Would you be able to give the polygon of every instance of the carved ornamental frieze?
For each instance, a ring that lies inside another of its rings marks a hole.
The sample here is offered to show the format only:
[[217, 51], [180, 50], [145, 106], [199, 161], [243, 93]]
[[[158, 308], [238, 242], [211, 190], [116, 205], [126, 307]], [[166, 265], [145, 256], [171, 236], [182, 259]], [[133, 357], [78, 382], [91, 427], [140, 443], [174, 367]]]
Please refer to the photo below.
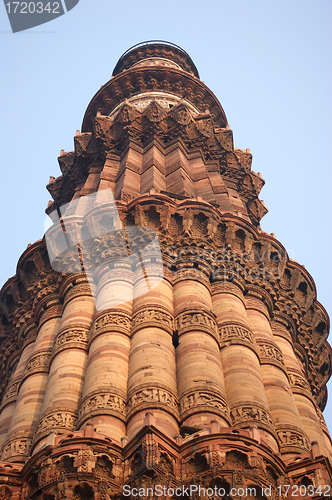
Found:
[[45, 415], [40, 418], [36, 431], [35, 439], [41, 439], [43, 436], [47, 435], [52, 431], [56, 433], [63, 433], [69, 430], [69, 431], [74, 430], [77, 420], [77, 416], [74, 412], [64, 409], [56, 411], [52, 411]]
[[144, 409], [155, 408], [162, 408], [169, 412], [176, 417], [178, 417], [178, 402], [177, 397], [165, 386], [161, 385], [151, 387], [151, 385], [143, 384], [129, 394], [127, 404], [127, 416], [130, 417], [136, 412]]
[[278, 424], [277, 429], [277, 433], [280, 445], [281, 452], [293, 452], [297, 453], [309, 450], [310, 448], [310, 442], [307, 436], [303, 432], [298, 429], [287, 426], [284, 427]]
[[80, 406], [78, 417], [80, 427], [88, 419], [95, 415], [107, 414], [108, 415], [114, 415], [124, 421], [126, 421], [126, 396], [119, 392], [115, 392], [113, 388], [103, 388], [90, 394], [84, 398]]
[[22, 376], [21, 383], [28, 377], [36, 373], [49, 373], [49, 368], [51, 357], [51, 353], [47, 352], [41, 352], [35, 354], [27, 361], [26, 366], [24, 372]]
[[274, 425], [273, 419], [269, 410], [258, 404], [254, 404], [250, 402], [244, 402], [239, 404], [232, 408], [230, 412], [233, 426], [242, 427], [247, 427], [251, 422], [275, 434]]
[[219, 326], [219, 333], [220, 347], [222, 348], [228, 345], [233, 344], [241, 344], [255, 350], [256, 353], [256, 344], [254, 336], [250, 330], [246, 327], [240, 324], [233, 323]]
[[186, 311], [177, 316], [175, 322], [176, 328], [179, 334], [180, 335], [184, 333], [189, 332], [194, 330], [203, 331], [207, 333], [213, 337], [213, 338], [218, 339], [217, 326], [216, 321], [214, 315], [210, 311], [198, 310], [188, 308]]
[[133, 316], [131, 324], [132, 334], [142, 328], [152, 327], [156, 327], [164, 329], [169, 333], [173, 333], [173, 317], [170, 313], [165, 310], [161, 308], [153, 308], [149, 307], [136, 312]]
[[188, 392], [180, 398], [179, 405], [181, 418], [184, 419], [198, 412], [206, 411], [207, 412], [215, 413], [222, 416], [226, 421], [230, 422], [230, 415], [228, 405], [226, 399], [222, 395], [215, 391], [204, 388], [197, 388], [195, 390]]
[[87, 350], [89, 329], [85, 326], [76, 325], [78, 326], [74, 328], [70, 327], [60, 331], [57, 336], [55, 340], [53, 348], [52, 357], [53, 357], [60, 352], [64, 351], [63, 350], [76, 348], [80, 349]]

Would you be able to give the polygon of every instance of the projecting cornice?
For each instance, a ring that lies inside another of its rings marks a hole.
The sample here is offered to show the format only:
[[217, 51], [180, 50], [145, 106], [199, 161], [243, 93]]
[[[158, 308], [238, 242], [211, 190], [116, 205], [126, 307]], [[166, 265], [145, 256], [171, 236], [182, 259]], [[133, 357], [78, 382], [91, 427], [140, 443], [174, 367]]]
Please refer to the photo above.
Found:
[[98, 112], [104, 115], [109, 115], [116, 106], [121, 102], [135, 95], [153, 92], [169, 93], [181, 99], [185, 99], [195, 107], [203, 114], [208, 108], [217, 127], [225, 128], [227, 124], [227, 119], [224, 111], [220, 103], [212, 91], [201, 81], [196, 77], [176, 68], [166, 67], [134, 67], [122, 72], [114, 77], [101, 88], [92, 99], [86, 111], [82, 125], [82, 132], [88, 132], [92, 131], [93, 121]]

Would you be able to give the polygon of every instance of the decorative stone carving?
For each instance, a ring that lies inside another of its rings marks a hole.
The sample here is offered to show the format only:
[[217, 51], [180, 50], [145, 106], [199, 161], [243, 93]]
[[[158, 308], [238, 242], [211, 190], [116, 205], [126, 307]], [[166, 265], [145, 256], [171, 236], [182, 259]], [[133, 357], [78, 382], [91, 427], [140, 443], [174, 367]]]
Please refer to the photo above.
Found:
[[247, 309], [255, 309], [263, 313], [270, 320], [268, 310], [267, 308], [261, 301], [254, 298], [246, 297], [245, 300], [245, 304]]
[[18, 394], [19, 384], [20, 386], [20, 380], [16, 380], [10, 384], [7, 389], [5, 393], [2, 402], [2, 406], [5, 402], [7, 405], [7, 403], [12, 401], [15, 400]]
[[76, 348], [79, 347], [85, 349], [87, 348], [88, 336], [88, 330], [85, 326], [80, 328], [70, 328], [59, 332], [55, 340], [54, 345], [54, 349], [53, 353], [58, 352], [61, 350], [71, 348], [73, 347], [73, 344]]
[[254, 336], [249, 329], [243, 326], [234, 324], [230, 325], [219, 326], [219, 336], [221, 345], [226, 345], [224, 344], [228, 342], [232, 342], [243, 341], [248, 342], [253, 345], [255, 344]]
[[261, 364], [276, 364], [277, 366], [282, 365], [282, 368], [285, 369], [284, 362], [281, 350], [276, 345], [268, 343], [263, 343], [257, 340], [259, 351], [260, 360]]
[[175, 107], [172, 112], [172, 115], [175, 121], [179, 123], [181, 125], [188, 125], [193, 119], [189, 110], [184, 106]]
[[74, 414], [64, 411], [57, 411], [46, 415], [42, 417], [39, 423], [37, 428], [36, 433], [42, 432], [47, 429], [54, 429], [59, 428], [69, 430], [74, 430], [77, 418]]
[[74, 461], [74, 467], [77, 467], [77, 472], [92, 472], [95, 466], [97, 459], [97, 457], [91, 449], [79, 449]]
[[51, 357], [51, 353], [47, 353], [43, 352], [45, 353], [38, 353], [32, 356], [27, 362], [21, 382], [28, 376], [29, 376], [34, 373], [48, 373], [49, 369], [49, 365]]
[[212, 118], [208, 116], [197, 120], [195, 120], [195, 123], [197, 128], [204, 136], [209, 137], [213, 134], [213, 124], [211, 119]]
[[213, 336], [217, 338], [217, 327], [215, 319], [211, 314], [206, 311], [202, 311], [192, 310], [189, 309], [177, 316], [176, 321], [176, 327], [179, 333], [183, 333], [189, 330], [198, 329], [198, 330], [203, 328], [204, 331], [213, 332]]
[[298, 373], [291, 371], [288, 370], [288, 372], [290, 383], [292, 390], [292, 392], [296, 393], [297, 392], [303, 393], [303, 390], [311, 395], [310, 385], [304, 377]]
[[116, 117], [116, 120], [126, 124], [130, 123], [135, 120], [137, 113], [137, 112], [133, 106], [129, 105], [127, 101], [122, 107], [118, 113]]
[[167, 115], [165, 111], [157, 102], [153, 101], [151, 103], [146, 109], [143, 113], [143, 115], [147, 117], [151, 122], [159, 122], [165, 119]]
[[243, 424], [250, 425], [250, 423], [254, 423], [257, 425], [263, 424], [273, 429], [274, 425], [273, 420], [268, 410], [258, 405], [254, 405], [249, 402], [247, 403], [243, 403], [232, 408], [230, 412], [233, 426], [243, 426]]
[[299, 450], [306, 451], [310, 449], [310, 443], [308, 437], [301, 431], [297, 429], [290, 426], [278, 426], [277, 430], [277, 434], [280, 446], [281, 452], [286, 453], [286, 452], [290, 453], [293, 452], [297, 453]]
[[79, 413], [79, 419], [80, 423], [88, 417], [86, 416], [91, 416], [96, 412], [99, 414], [105, 413], [109, 414], [113, 414], [125, 421], [125, 414], [126, 410], [125, 397], [115, 393], [110, 389], [98, 391], [99, 392], [87, 396], [83, 401], [80, 408]]
[[161, 309], [153, 308], [146, 308], [138, 312], [133, 316], [132, 323], [132, 332], [150, 325], [154, 325], [160, 328], [166, 329], [166, 331], [172, 331], [173, 327], [173, 317], [167, 312]]
[[29, 452], [31, 445], [31, 439], [27, 437], [16, 437], [9, 442], [10, 443], [5, 444], [2, 451], [1, 456], [2, 461], [6, 461], [10, 458], [22, 455], [23, 456], [27, 456]]
[[229, 411], [227, 403], [224, 397], [214, 392], [202, 389], [203, 390], [197, 390], [186, 395], [180, 398], [180, 410], [181, 414], [186, 413], [194, 413], [190, 410], [196, 409], [200, 412], [203, 412], [202, 406], [205, 406], [205, 411], [209, 411], [210, 408], [213, 413], [213, 410], [219, 410], [223, 415], [227, 419], [229, 419]]
[[117, 312], [107, 312], [103, 314], [98, 316], [94, 323], [92, 330], [92, 338], [100, 329], [105, 330], [103, 329], [109, 330], [109, 328], [119, 328], [123, 330], [129, 331], [131, 322], [129, 317], [123, 313]]
[[149, 385], [139, 389], [129, 396], [127, 405], [128, 411], [128, 416], [132, 414], [136, 410], [138, 411], [140, 406], [146, 407], [146, 408], [157, 405], [161, 405], [166, 408], [172, 413], [177, 415], [178, 411], [178, 403], [177, 399], [167, 388], [161, 387], [152, 387]]

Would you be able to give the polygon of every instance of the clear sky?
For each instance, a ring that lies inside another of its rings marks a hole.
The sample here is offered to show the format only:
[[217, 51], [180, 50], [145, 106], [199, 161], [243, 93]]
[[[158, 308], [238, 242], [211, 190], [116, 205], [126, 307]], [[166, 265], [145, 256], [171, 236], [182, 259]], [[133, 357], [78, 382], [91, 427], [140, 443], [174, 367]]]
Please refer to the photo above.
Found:
[[[45, 188], [50, 176], [60, 176], [57, 158], [61, 149], [73, 151], [73, 137], [80, 126], [88, 103], [101, 86], [110, 79], [114, 67], [121, 54], [133, 45], [144, 40], [161, 39], [176, 43], [189, 53], [197, 67], [201, 78], [217, 96], [223, 107], [234, 134], [235, 147], [250, 148], [253, 155], [253, 170], [261, 173], [266, 182], [261, 195], [269, 210], [262, 222], [262, 230], [274, 233], [293, 259], [304, 265], [316, 282], [319, 300], [331, 315], [331, 169], [332, 103], [331, 36], [332, 4], [329, 0], [280, 0], [276, 1], [256, 0], [190, 0], [148, 1], [80, 0], [79, 4], [65, 15], [49, 23], [24, 32], [12, 34], [3, 2], [0, 6], [1, 121], [0, 144], [1, 173], [0, 188], [1, 237], [0, 254], [0, 286], [15, 273], [17, 260], [27, 246], [43, 236], [44, 212], [50, 197]], [[332, 385], [330, 381], [330, 400], [324, 414], [332, 431]]]

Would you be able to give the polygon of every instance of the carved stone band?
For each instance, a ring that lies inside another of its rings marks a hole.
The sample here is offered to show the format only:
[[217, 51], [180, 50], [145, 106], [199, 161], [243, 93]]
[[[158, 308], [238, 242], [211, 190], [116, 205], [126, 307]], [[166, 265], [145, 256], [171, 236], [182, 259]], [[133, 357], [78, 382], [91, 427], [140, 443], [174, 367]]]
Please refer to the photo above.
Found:
[[316, 407], [315, 402], [312, 394], [310, 386], [308, 382], [300, 373], [293, 371], [288, 370], [288, 375], [291, 389], [293, 394], [299, 394], [303, 395], [311, 400]]
[[87, 327], [79, 326], [74, 328], [68, 328], [59, 332], [55, 340], [52, 353], [52, 360], [56, 355], [65, 350], [70, 349], [81, 349], [87, 352], [88, 344], [88, 334], [89, 330]]
[[324, 432], [329, 436], [329, 431], [326, 424], [324, 417], [319, 407], [316, 407], [316, 411], [320, 422], [320, 424]]
[[150, 384], [137, 390], [129, 396], [127, 404], [127, 416], [128, 418], [139, 411], [151, 408], [159, 408], [170, 413], [178, 419], [178, 401], [175, 395], [171, 393], [168, 389], [161, 386], [153, 387]]
[[110, 312], [105, 312], [97, 317], [92, 328], [91, 335], [91, 341], [97, 336], [105, 332], [116, 331], [124, 334], [129, 336], [130, 326], [130, 317], [123, 312], [115, 311]]
[[265, 428], [274, 434], [274, 424], [270, 411], [258, 404], [254, 404], [251, 402], [244, 402], [232, 408], [230, 413], [233, 426], [242, 427], [250, 425], [255, 424], [259, 427]]
[[10, 403], [15, 401], [17, 398], [20, 382], [20, 380], [14, 380], [8, 387], [4, 395], [0, 409], [1, 410], [6, 405]]
[[67, 288], [65, 296], [63, 306], [66, 307], [66, 306], [69, 302], [75, 298], [80, 297], [87, 296], [91, 296], [91, 290], [89, 284], [84, 282], [75, 285], [71, 288]]
[[267, 363], [271, 357], [272, 358], [282, 364], [284, 364], [282, 353], [278, 347], [272, 344], [258, 342], [259, 344], [259, 351], [262, 364], [267, 360]]
[[44, 415], [40, 420], [36, 432], [39, 437], [43, 437], [39, 434], [47, 435], [51, 430], [59, 431], [63, 431], [74, 430], [76, 423], [77, 418], [74, 412], [64, 411], [57, 411]]
[[274, 365], [283, 370], [287, 376], [287, 371], [284, 362], [282, 353], [278, 346], [274, 345], [274, 344], [263, 341], [257, 340], [259, 352], [260, 363], [261, 365], [265, 364]]
[[54, 303], [48, 303], [47, 306], [48, 307], [43, 313], [41, 310], [41, 316], [39, 322], [39, 328], [46, 322], [52, 319], [59, 318], [62, 316], [63, 310], [63, 306], [58, 304], [58, 301], [54, 301]]
[[293, 452], [297, 453], [299, 452], [308, 451], [310, 448], [310, 443], [308, 437], [300, 430], [294, 427], [290, 426], [283, 427], [278, 425], [277, 432], [279, 442], [281, 453]]
[[19, 385], [21, 385], [24, 380], [29, 376], [36, 373], [48, 373], [50, 364], [51, 354], [47, 352], [42, 353], [38, 353], [34, 355], [27, 361], [23, 375]]
[[31, 438], [22, 437], [20, 438], [15, 438], [5, 445], [2, 452], [1, 457], [1, 461], [8, 461], [9, 458], [13, 462], [17, 456], [21, 461], [22, 456], [28, 456], [31, 445]]
[[241, 325], [236, 324], [227, 325], [219, 326], [219, 334], [220, 348], [225, 347], [230, 344], [241, 344], [253, 349], [256, 354], [256, 345], [255, 341], [254, 336], [251, 331], [247, 328]]
[[132, 334], [140, 329], [151, 326], [161, 328], [165, 330], [172, 335], [173, 331], [173, 319], [170, 313], [160, 308], [146, 308], [139, 311], [133, 316], [132, 323]]
[[201, 389], [187, 394], [180, 398], [179, 406], [180, 408], [181, 419], [184, 419], [196, 413], [207, 412], [216, 413], [226, 419], [229, 424], [230, 422], [230, 418], [229, 409], [225, 398], [220, 394], [211, 390]]
[[126, 411], [125, 396], [116, 392], [115, 392], [110, 388], [106, 390], [96, 391], [92, 394], [88, 395], [83, 401], [80, 407], [78, 416], [79, 424], [80, 425], [94, 415], [99, 415], [103, 414], [112, 415], [120, 419], [125, 422], [126, 420]]
[[218, 341], [217, 325], [215, 319], [212, 314], [206, 311], [186, 310], [186, 311], [177, 316], [175, 323], [178, 331], [179, 335], [186, 332], [195, 330], [204, 331], [209, 334], [213, 336]]
[[242, 302], [244, 302], [244, 298], [242, 289], [238, 286], [232, 283], [223, 281], [216, 281], [212, 283], [212, 295], [223, 293], [234, 295], [239, 298]]

